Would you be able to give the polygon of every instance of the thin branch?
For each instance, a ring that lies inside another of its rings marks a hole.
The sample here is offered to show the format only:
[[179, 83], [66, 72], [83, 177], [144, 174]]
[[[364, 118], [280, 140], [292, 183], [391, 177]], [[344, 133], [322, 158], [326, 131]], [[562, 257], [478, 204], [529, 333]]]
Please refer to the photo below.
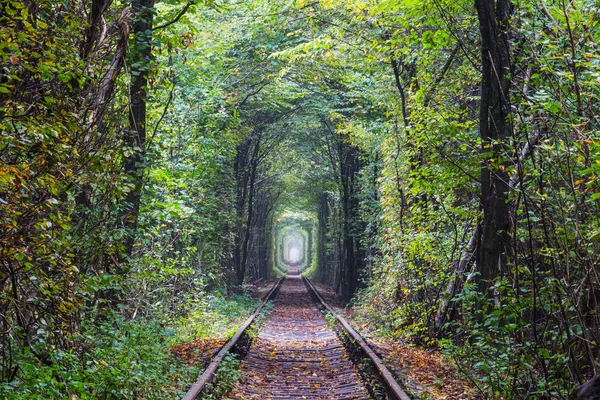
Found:
[[450, 55], [447, 59], [439, 75], [434, 82], [433, 89], [426, 94], [426, 97], [423, 105], [427, 108], [431, 100], [433, 90], [439, 85], [444, 78], [452, 63], [461, 45], [457, 43], [457, 44], [452, 51]]
[[409, 121], [408, 116], [406, 105], [406, 98], [404, 88], [400, 80], [400, 73], [396, 57], [392, 54], [391, 60], [391, 64], [393, 69], [395, 81], [396, 86], [400, 94], [401, 98], [402, 116], [405, 128], [407, 129], [409, 125]]
[[250, 98], [260, 93], [264, 88], [268, 86], [270, 82], [266, 79], [262, 84], [256, 85], [259, 86], [255, 91], [251, 92], [245, 96], [245, 97], [237, 106], [237, 108], [241, 108]]
[[164, 106], [163, 111], [159, 119], [155, 125], [151, 136], [149, 141], [147, 143], [147, 147], [146, 151], [149, 148], [153, 141], [158, 131], [158, 129], [161, 123], [165, 117], [172, 102], [174, 96], [174, 92], [176, 85], [174, 82], [173, 85], [169, 93], [169, 94], [166, 105]]
[[178, 22], [191, 6], [195, 4], [195, 1], [189, 1], [174, 19], [168, 22], [153, 28], [152, 30], [154, 31], [166, 28], [167, 27]]

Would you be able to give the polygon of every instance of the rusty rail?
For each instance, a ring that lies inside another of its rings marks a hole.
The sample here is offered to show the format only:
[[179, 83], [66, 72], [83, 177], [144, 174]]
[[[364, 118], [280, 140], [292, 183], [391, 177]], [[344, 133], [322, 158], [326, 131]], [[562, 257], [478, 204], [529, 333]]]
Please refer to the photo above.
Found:
[[360, 347], [363, 353], [368, 356], [377, 370], [389, 394], [396, 400], [411, 400], [410, 398], [397, 382], [391, 373], [374, 351], [370, 347], [364, 339], [353, 329], [351, 325], [330, 306], [328, 305], [309, 279], [303, 276], [302, 278], [318, 300], [319, 300], [320, 304], [334, 316], [350, 336]]
[[231, 351], [254, 321], [254, 319], [258, 316], [265, 305], [275, 293], [285, 278], [286, 277], [281, 277], [274, 285], [265, 297], [254, 313], [246, 321], [238, 330], [234, 335], [221, 349], [201, 375], [184, 396], [181, 400], [194, 400], [203, 391], [206, 384], [214, 381], [216, 372], [220, 364], [228, 353]]

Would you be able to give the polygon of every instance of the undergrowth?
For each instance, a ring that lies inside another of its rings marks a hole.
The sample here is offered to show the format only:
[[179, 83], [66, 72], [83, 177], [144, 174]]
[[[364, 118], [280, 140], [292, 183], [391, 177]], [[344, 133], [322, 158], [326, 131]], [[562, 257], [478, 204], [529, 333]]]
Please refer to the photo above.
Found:
[[221, 291], [214, 291], [195, 304], [191, 312], [186, 316], [178, 320], [175, 324], [176, 342], [185, 342], [200, 338], [229, 338], [235, 333], [241, 323], [254, 312], [260, 301], [252, 298], [249, 294], [235, 294], [228, 297]]
[[[129, 320], [115, 312], [102, 314], [97, 320], [85, 319], [78, 333], [72, 335], [67, 346], [52, 343], [41, 329], [37, 333], [39, 338], [34, 346], [19, 353], [18, 368], [14, 379], [0, 386], [0, 398], [5, 400], [44, 399], [132, 399], [159, 400], [180, 398], [201, 372], [199, 364], [190, 366], [175, 357], [169, 350], [172, 345], [201, 338], [217, 338], [230, 337], [256, 308], [258, 301], [245, 294], [226, 297], [222, 291], [218, 291], [194, 305], [190, 313], [174, 322], [148, 317]], [[224, 382], [231, 382], [234, 377], [226, 374]]]
[[[526, 296], [526, 290], [522, 289], [520, 295], [514, 293], [515, 289], [507, 278], [499, 278], [492, 288], [497, 297], [489, 298], [479, 292], [475, 282], [466, 283], [460, 295], [455, 297], [460, 317], [446, 324], [443, 337], [436, 338], [428, 329], [422, 312], [404, 298], [399, 300], [397, 285], [386, 285], [384, 281], [374, 281], [372, 285], [360, 291], [354, 299], [352, 321], [361, 328], [361, 334], [397, 343], [405, 343], [412, 348], [420, 348], [414, 344], [424, 345], [430, 351], [440, 349], [446, 363], [454, 366], [460, 377], [468, 381], [483, 399], [566, 398], [574, 385], [569, 376], [569, 353], [550, 349], [570, 340], [569, 333], [549, 324], [545, 329], [536, 329], [531, 322], [531, 311], [534, 307], [532, 297]], [[552, 294], [549, 289], [541, 288], [535, 310], [540, 315], [556, 317], [561, 307], [574, 314], [574, 306], [566, 299], [560, 303], [552, 301]], [[584, 330], [574, 318], [570, 322], [570, 330], [578, 334]], [[521, 284], [527, 283], [523, 272]], [[552, 278], [547, 276], [544, 282], [549, 283]]]
[[0, 388], [0, 398], [7, 399], [130, 399], [134, 398], [155, 399], [178, 398], [185, 390], [186, 384], [199, 374], [198, 368], [186, 366], [176, 360], [168, 350], [168, 344], [172, 339], [172, 331], [166, 329], [157, 322], [140, 320], [126, 321], [119, 315], [115, 313], [105, 317], [103, 321], [95, 324], [87, 322], [81, 327], [81, 331], [72, 338], [72, 347], [67, 350], [58, 349], [41, 341], [36, 345], [36, 354], [43, 352], [48, 355], [43, 364], [29, 351], [25, 351], [18, 363], [20, 369], [15, 380], [3, 384]]
[[274, 305], [273, 301], [268, 301], [263, 307], [259, 315], [257, 315], [252, 324], [245, 332], [253, 339], [257, 337], [262, 327], [270, 315], [273, 309]]
[[220, 399], [232, 390], [236, 382], [240, 381], [242, 377], [240, 369], [240, 361], [235, 354], [227, 354], [223, 360], [216, 374], [215, 387], [210, 389], [211, 394], [206, 394], [203, 396], [203, 400], [215, 400]]

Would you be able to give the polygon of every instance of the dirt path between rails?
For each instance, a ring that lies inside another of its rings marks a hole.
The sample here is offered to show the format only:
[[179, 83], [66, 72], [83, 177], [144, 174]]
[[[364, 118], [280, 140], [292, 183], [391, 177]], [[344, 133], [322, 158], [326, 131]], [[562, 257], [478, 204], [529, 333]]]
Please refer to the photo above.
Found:
[[291, 274], [285, 279], [276, 298], [273, 311], [253, 343], [247, 356], [242, 362], [241, 370], [243, 378], [225, 399], [270, 399], [274, 400], [295, 399], [345, 400], [370, 399], [358, 373], [341, 342], [332, 329], [328, 327], [323, 316], [313, 301], [300, 276]]

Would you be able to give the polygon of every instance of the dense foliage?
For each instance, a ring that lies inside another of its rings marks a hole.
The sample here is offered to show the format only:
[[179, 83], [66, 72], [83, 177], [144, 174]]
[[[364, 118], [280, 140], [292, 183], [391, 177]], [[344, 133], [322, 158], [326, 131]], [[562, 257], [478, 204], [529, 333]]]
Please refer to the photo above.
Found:
[[283, 246], [291, 236], [304, 241], [303, 268], [352, 302], [356, 318], [369, 322], [381, 334], [444, 349], [485, 398], [565, 398], [573, 387], [597, 373], [600, 354], [599, 185], [600, 9], [596, 1], [421, 0], [215, 1], [93, 0], [35, 1], [0, 1], [0, 367], [1, 397], [166, 398], [178, 396], [199, 370], [181, 365], [167, 350], [173, 343], [224, 334], [255, 305], [243, 292], [243, 283], [270, 278], [286, 269]]

